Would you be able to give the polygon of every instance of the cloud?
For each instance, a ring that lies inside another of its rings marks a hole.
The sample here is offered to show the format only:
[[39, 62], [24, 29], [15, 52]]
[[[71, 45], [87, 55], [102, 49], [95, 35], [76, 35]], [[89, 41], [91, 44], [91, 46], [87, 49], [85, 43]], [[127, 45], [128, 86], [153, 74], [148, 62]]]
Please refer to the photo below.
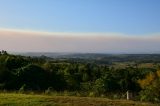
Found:
[[160, 34], [152, 34], [144, 36], [132, 35], [128, 35], [116, 33], [71, 33], [51, 32], [41, 32], [21, 30], [7, 29], [0, 29], [0, 48], [8, 51], [29, 52], [29, 51], [36, 52], [90, 52], [111, 53], [140, 53], [145, 52], [149, 53], [154, 52], [160, 52]]

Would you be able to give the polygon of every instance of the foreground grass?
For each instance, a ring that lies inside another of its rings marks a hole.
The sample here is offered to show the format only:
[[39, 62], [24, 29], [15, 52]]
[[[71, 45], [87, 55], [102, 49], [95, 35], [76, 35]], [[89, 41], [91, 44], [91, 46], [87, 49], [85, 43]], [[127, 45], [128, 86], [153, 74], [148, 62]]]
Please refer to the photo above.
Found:
[[132, 101], [120, 100], [112, 100], [104, 98], [99, 98], [81, 97], [63, 96], [56, 96], [38, 95], [22, 94], [10, 93], [0, 93], [0, 106], [159, 106], [160, 104], [156, 104], [146, 103]]

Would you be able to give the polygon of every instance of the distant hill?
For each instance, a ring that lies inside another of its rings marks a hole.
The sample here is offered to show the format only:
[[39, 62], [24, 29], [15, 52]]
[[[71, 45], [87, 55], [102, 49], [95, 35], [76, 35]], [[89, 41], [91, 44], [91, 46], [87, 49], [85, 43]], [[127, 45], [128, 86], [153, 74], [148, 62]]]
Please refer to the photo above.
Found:
[[82, 59], [86, 60], [85, 59], [89, 60], [108, 62], [129, 62], [133, 61], [140, 62], [160, 62], [160, 54], [111, 54], [95, 53], [62, 53], [54, 52], [56, 53], [46, 52], [29, 52], [25, 53], [15, 53], [13, 54], [25, 56], [37, 57], [41, 57], [45, 58], [45, 57], [58, 59], [62, 58], [69, 59]]

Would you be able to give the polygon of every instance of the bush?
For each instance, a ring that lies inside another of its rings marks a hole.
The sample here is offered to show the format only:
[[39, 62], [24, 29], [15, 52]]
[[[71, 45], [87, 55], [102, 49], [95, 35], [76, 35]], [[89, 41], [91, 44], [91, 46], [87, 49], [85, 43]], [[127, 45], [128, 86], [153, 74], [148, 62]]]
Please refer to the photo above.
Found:
[[150, 83], [151, 84], [144, 87], [144, 88], [140, 93], [140, 100], [143, 101], [158, 102], [160, 102], [160, 94], [159, 96], [160, 92], [160, 88], [159, 90], [160, 86], [160, 78], [158, 77], [157, 77]]
[[96, 93], [94, 92], [90, 92], [88, 96], [91, 97], [96, 97]]
[[52, 86], [51, 88], [50, 86], [46, 91], [45, 89], [45, 94], [49, 95], [52, 94], [53, 90]]
[[20, 93], [24, 93], [26, 86], [26, 84], [23, 84], [19, 90], [18, 92]]

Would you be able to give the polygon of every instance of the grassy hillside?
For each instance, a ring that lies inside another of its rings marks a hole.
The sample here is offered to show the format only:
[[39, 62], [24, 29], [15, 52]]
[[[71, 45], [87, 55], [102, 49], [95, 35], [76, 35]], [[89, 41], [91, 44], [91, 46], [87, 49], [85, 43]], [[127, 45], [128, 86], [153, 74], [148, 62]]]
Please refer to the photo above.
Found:
[[8, 93], [0, 93], [0, 105], [3, 106], [157, 106], [160, 104], [154, 104], [138, 102], [133, 101], [119, 100], [112, 100], [104, 98], [98, 98], [82, 97], [78, 97], [60, 96], [56, 96], [38, 95], [22, 94]]

